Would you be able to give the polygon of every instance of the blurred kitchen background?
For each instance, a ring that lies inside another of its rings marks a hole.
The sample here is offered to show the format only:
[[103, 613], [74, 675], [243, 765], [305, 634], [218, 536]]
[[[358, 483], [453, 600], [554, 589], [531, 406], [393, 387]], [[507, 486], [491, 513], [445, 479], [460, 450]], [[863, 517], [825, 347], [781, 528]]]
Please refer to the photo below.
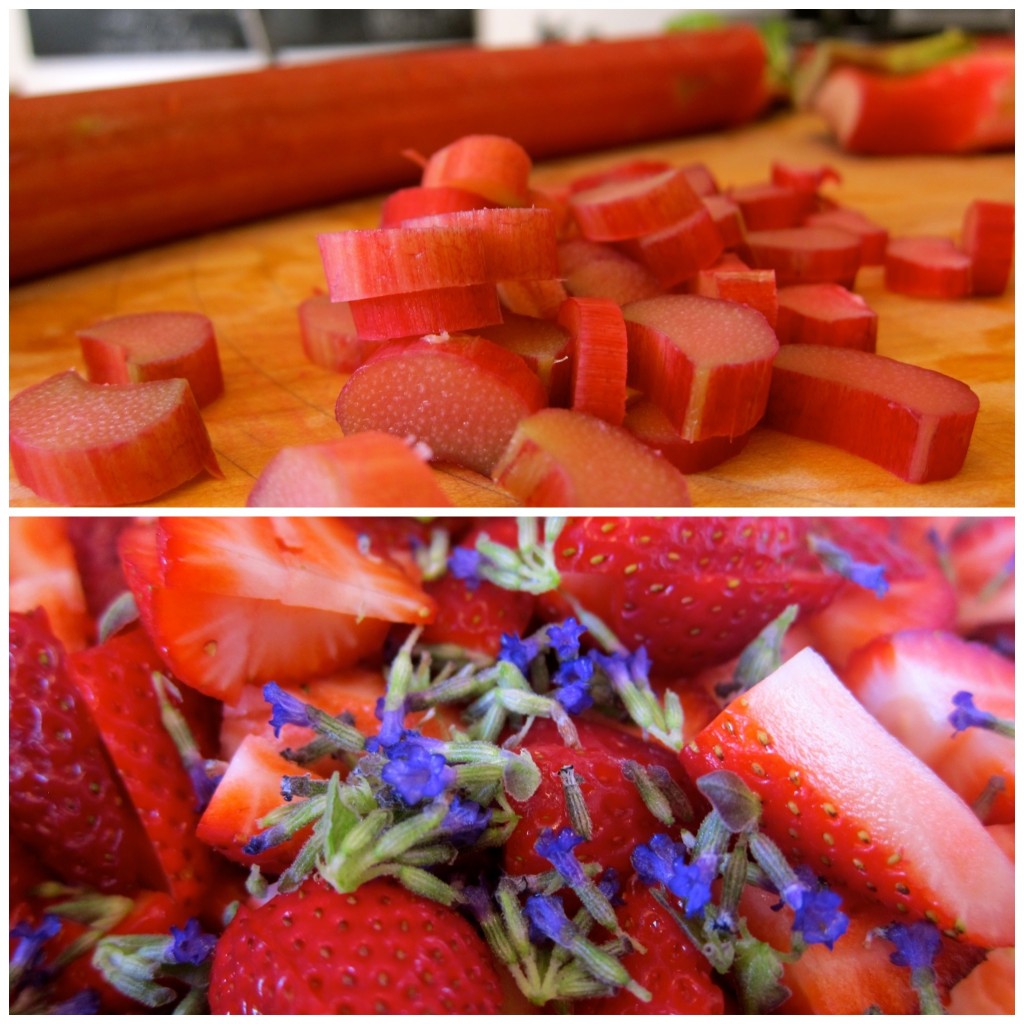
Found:
[[[477, 44], [485, 46], [519, 46], [547, 41], [634, 36], [660, 32], [676, 18], [699, 20], [709, 9], [668, 8], [653, 10], [518, 9], [396, 10], [148, 10], [10, 9], [10, 91], [27, 95], [125, 85], [228, 72], [411, 47]], [[1006, 33], [1014, 30], [1014, 8], [994, 10], [713, 10], [712, 15], [729, 20], [784, 22], [794, 43], [808, 42], [826, 35], [871, 40], [907, 38], [955, 26], [977, 33]]]

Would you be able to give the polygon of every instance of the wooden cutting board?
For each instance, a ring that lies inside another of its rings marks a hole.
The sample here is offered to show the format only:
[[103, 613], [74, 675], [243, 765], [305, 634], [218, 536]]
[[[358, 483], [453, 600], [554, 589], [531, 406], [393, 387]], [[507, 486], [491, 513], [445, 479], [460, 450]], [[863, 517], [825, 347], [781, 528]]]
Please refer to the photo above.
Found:
[[[310, 365], [301, 352], [295, 307], [324, 281], [315, 239], [318, 232], [376, 226], [380, 196], [225, 230], [26, 284], [10, 291], [10, 394], [71, 366], [85, 372], [74, 332], [105, 316], [149, 310], [186, 309], [206, 313], [216, 327], [227, 392], [203, 412], [225, 479], [201, 477], [152, 503], [172, 507], [240, 507], [265, 464], [280, 447], [338, 437], [333, 407], [344, 378]], [[878, 268], [862, 270], [856, 286], [879, 315], [878, 353], [944, 372], [968, 383], [980, 397], [981, 409], [964, 469], [954, 480], [910, 486], [870, 463], [825, 446], [761, 429], [739, 456], [689, 480], [693, 503], [703, 507], [874, 507], [1005, 507], [1014, 505], [1014, 304], [1012, 284], [1002, 298], [953, 301], [918, 300], [885, 292]], [[935, 158], [856, 158], [839, 153], [813, 115], [784, 114], [734, 131], [576, 158], [535, 168], [536, 184], [550, 185], [628, 157], [662, 158], [678, 164], [704, 161], [723, 187], [766, 180], [773, 158], [809, 165], [828, 163], [842, 174], [841, 185], [827, 187], [840, 202], [860, 209], [896, 234], [933, 234], [957, 238], [965, 206], [973, 198], [1014, 201], [1013, 154]], [[512, 507], [516, 502], [487, 480], [455, 467], [437, 470], [446, 492], [459, 506]], [[11, 471], [11, 507], [37, 507], [49, 504], [21, 485]]]

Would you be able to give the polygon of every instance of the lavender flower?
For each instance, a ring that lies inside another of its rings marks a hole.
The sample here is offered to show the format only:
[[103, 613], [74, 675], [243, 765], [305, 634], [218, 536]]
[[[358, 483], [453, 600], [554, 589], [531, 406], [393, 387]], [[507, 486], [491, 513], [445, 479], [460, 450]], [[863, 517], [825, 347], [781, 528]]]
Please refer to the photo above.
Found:
[[537, 854], [549, 861], [570, 886], [586, 884], [587, 877], [576, 857], [575, 848], [585, 840], [570, 828], [564, 827], [555, 832], [552, 828], [544, 828], [535, 843], [535, 850]]
[[381, 777], [395, 792], [406, 805], [410, 806], [438, 797], [454, 784], [456, 776], [455, 770], [447, 764], [442, 754], [431, 751], [426, 744], [419, 742], [417, 737], [402, 740], [387, 749], [388, 761], [381, 770]]
[[550, 625], [547, 629], [547, 636], [553, 650], [560, 661], [570, 661], [578, 656], [580, 648], [580, 639], [587, 629], [574, 618], [570, 617], [559, 624]]
[[167, 959], [170, 963], [199, 965], [205, 962], [211, 955], [217, 943], [217, 937], [203, 930], [197, 919], [193, 917], [188, 920], [182, 929], [171, 925], [170, 932], [172, 940], [167, 952]]
[[914, 969], [931, 968], [941, 945], [941, 936], [939, 930], [929, 922], [922, 921], [909, 924], [893, 923], [881, 931], [897, 949], [890, 956], [890, 961], [895, 965]]
[[512, 663], [526, 677], [529, 673], [530, 663], [540, 654], [540, 644], [532, 638], [524, 639], [515, 634], [504, 634], [501, 636], [498, 659]]
[[274, 730], [275, 737], [279, 737], [283, 726], [289, 724], [308, 727], [310, 722], [305, 703], [282, 689], [277, 683], [269, 682], [263, 688], [264, 699], [271, 704], [272, 712], [270, 723]]
[[634, 849], [631, 859], [633, 866], [642, 880], [649, 885], [661, 884], [684, 903], [687, 916], [692, 916], [700, 912], [711, 900], [711, 885], [718, 872], [718, 857], [709, 853], [699, 855], [691, 861], [687, 861], [687, 850], [682, 843], [674, 842], [667, 834], [659, 833], [652, 837], [648, 844], [640, 844]]
[[449, 556], [448, 563], [448, 571], [456, 578], [465, 581], [471, 589], [475, 589], [482, 580], [479, 572], [483, 556], [475, 549], [464, 547], [455, 547]]

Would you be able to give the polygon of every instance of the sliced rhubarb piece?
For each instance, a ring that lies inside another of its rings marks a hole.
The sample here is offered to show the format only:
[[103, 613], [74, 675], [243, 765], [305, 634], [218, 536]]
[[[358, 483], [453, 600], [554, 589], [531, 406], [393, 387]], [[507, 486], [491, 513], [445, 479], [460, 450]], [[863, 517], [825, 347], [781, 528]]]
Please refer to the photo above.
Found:
[[431, 215], [406, 223], [409, 228], [435, 228], [480, 237], [485, 258], [485, 281], [494, 283], [519, 280], [531, 281], [556, 277], [558, 272], [556, 218], [550, 209], [535, 207], [522, 209], [498, 207]]
[[889, 238], [888, 230], [873, 221], [860, 211], [851, 208], [835, 207], [831, 209], [818, 211], [809, 215], [804, 221], [804, 226], [836, 229], [850, 232], [858, 237], [861, 243], [861, 266], [880, 266], [884, 263], [885, 253]]
[[857, 349], [873, 353], [876, 347], [878, 316], [861, 296], [833, 283], [805, 284], [780, 289], [778, 293], [778, 317], [775, 329], [781, 344], [821, 344]]
[[746, 231], [741, 209], [730, 197], [720, 194], [716, 194], [703, 197], [702, 201], [711, 216], [720, 236], [725, 249], [730, 250], [738, 247], [741, 243]]
[[501, 307], [511, 313], [531, 317], [553, 318], [568, 294], [562, 281], [556, 278], [531, 281], [502, 281], [496, 286]]
[[669, 461], [681, 472], [687, 475], [708, 470], [741, 452], [749, 440], [750, 432], [734, 437], [709, 437], [700, 441], [687, 441], [675, 430], [662, 410], [645, 396], [639, 396], [629, 403], [623, 425], [634, 437]]
[[571, 296], [608, 299], [620, 305], [661, 294], [665, 290], [652, 272], [643, 264], [606, 244], [580, 239], [575, 239], [561, 244], [559, 248], [559, 260], [567, 290]]
[[223, 379], [213, 325], [206, 315], [192, 312], [155, 311], [107, 318], [77, 333], [89, 379], [95, 383], [125, 384], [182, 377], [188, 381], [200, 407], [207, 405], [223, 393]]
[[384, 200], [381, 207], [380, 227], [395, 226], [406, 221], [430, 215], [483, 208], [494, 204], [483, 196], [465, 189], [448, 186], [413, 186], [391, 192]]
[[760, 182], [730, 189], [725, 193], [740, 209], [748, 231], [760, 231], [782, 229], [796, 226], [814, 209], [815, 203], [814, 193], [800, 187], [769, 182]]
[[686, 165], [681, 168], [694, 191], [703, 198], [720, 194], [720, 188], [714, 175], [707, 165], [701, 162], [697, 162]]
[[500, 462], [494, 468], [494, 479], [527, 507], [687, 507], [691, 503], [685, 479], [674, 467], [631, 436], [627, 431], [585, 414], [561, 409], [544, 409], [520, 422]]
[[688, 290], [694, 294], [741, 303], [755, 309], [762, 314], [771, 326], [775, 328], [778, 312], [778, 294], [774, 271], [750, 268], [733, 253], [725, 253], [713, 266], [699, 272], [688, 284]]
[[975, 199], [966, 209], [963, 223], [961, 245], [971, 262], [971, 290], [974, 295], [987, 296], [1002, 295], [1006, 290], [1013, 258], [1014, 244], [1015, 212], [1014, 204]]
[[774, 185], [793, 188], [814, 194], [826, 183], [830, 181], [838, 183], [842, 180], [839, 172], [830, 165], [818, 165], [814, 166], [796, 165], [786, 161], [776, 160], [772, 162], [770, 171], [771, 181]]
[[451, 462], [487, 475], [504, 450], [519, 420], [546, 405], [544, 386], [522, 358], [483, 338], [468, 336], [395, 342], [381, 349], [349, 378], [338, 396], [335, 415], [345, 435], [374, 429], [424, 442], [438, 461]]
[[852, 289], [860, 266], [861, 246], [859, 239], [847, 231], [816, 227], [792, 227], [775, 230], [751, 231], [747, 233], [741, 252], [753, 267], [774, 269], [778, 287], [807, 283], [834, 282]]
[[672, 170], [672, 164], [665, 160], [639, 158], [620, 162], [602, 170], [575, 177], [568, 184], [569, 194], [590, 190], [609, 183], [630, 181], [639, 178], [645, 178]]
[[816, 345], [782, 345], [775, 360], [765, 424], [778, 430], [833, 445], [874, 462], [908, 482], [916, 483], [951, 478], [963, 466], [979, 405], [978, 398], [966, 384], [938, 372], [858, 350]]
[[552, 319], [507, 313], [501, 324], [480, 329], [478, 334], [521, 357], [540, 379], [548, 393], [548, 404], [568, 405], [569, 401], [569, 386], [571, 378], [570, 339], [568, 331]]
[[251, 490], [247, 502], [248, 507], [300, 507], [339, 508], [362, 507], [446, 507], [451, 504], [422, 455], [399, 438], [380, 432], [365, 432], [322, 443], [281, 448], [268, 462]]
[[464, 136], [432, 154], [424, 167], [421, 180], [422, 186], [443, 186], [460, 188], [479, 194], [496, 203], [506, 206], [525, 206], [529, 196], [529, 179], [533, 163], [526, 150], [515, 140], [503, 136], [478, 134]]
[[318, 294], [305, 299], [298, 307], [300, 338], [304, 354], [314, 364], [335, 372], [350, 373], [380, 346], [381, 342], [359, 337], [350, 306], [348, 302], [332, 302], [326, 295]]
[[483, 284], [438, 288], [353, 300], [349, 304], [358, 337], [365, 341], [378, 341], [469, 330], [502, 322], [502, 315], [496, 284]]
[[667, 229], [620, 243], [623, 251], [649, 268], [655, 275], [664, 288], [670, 288], [692, 277], [700, 270], [712, 265], [724, 250], [723, 240], [707, 207], [702, 203], [699, 209]]
[[9, 404], [10, 454], [19, 480], [45, 499], [67, 506], [97, 506], [137, 504], [156, 498], [204, 472], [222, 477], [208, 434], [189, 384], [182, 378], [133, 384], [90, 384], [72, 370], [51, 377], [19, 393]]
[[608, 299], [594, 298], [570, 298], [562, 305], [557, 318], [558, 324], [568, 332], [571, 340], [571, 391], [570, 406], [573, 410], [597, 417], [617, 426], [621, 424], [625, 413], [627, 365], [627, 333], [621, 307]]
[[674, 168], [656, 174], [606, 182], [589, 189], [572, 193], [569, 198], [570, 209], [583, 237], [597, 241], [619, 241], [653, 233], [669, 227], [701, 208], [700, 199], [690, 186], [685, 173]]
[[767, 400], [772, 363], [779, 346], [774, 332], [760, 312], [738, 303], [692, 295], [670, 295], [634, 303], [624, 308], [629, 342], [629, 382], [662, 408], [673, 426], [685, 440], [695, 441], [714, 436], [736, 437], [750, 430], [761, 419]]
[[961, 298], [971, 293], [971, 258], [956, 246], [951, 239], [934, 236], [915, 236], [891, 239], [886, 250], [884, 275], [885, 287], [891, 291], [922, 298]]

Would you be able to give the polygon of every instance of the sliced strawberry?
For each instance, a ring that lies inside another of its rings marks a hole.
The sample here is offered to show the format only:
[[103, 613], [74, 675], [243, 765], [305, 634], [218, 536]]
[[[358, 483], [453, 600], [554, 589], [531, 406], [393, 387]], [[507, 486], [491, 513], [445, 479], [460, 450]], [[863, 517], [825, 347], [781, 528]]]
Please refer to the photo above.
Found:
[[126, 574], [146, 628], [176, 676], [202, 692], [232, 702], [247, 682], [295, 682], [350, 665], [380, 650], [391, 621], [412, 621], [432, 615], [431, 602], [401, 568], [384, 558], [362, 553], [357, 533], [336, 519], [197, 519], [175, 518], [133, 531], [121, 542]]
[[948, 629], [954, 626], [956, 603], [955, 595], [935, 556], [920, 545], [909, 546], [880, 519], [833, 519], [817, 524], [824, 534], [859, 562], [880, 567], [884, 571], [887, 588], [881, 593], [849, 581], [845, 582], [827, 608], [805, 620], [809, 642], [837, 668], [842, 668], [853, 651], [874, 639], [900, 630], [917, 628]]
[[[557, 564], [562, 574], [562, 588], [603, 620], [627, 647], [645, 646], [658, 674], [688, 673], [733, 657], [791, 602], [810, 612], [825, 606], [842, 582], [838, 576], [826, 572], [807, 547], [808, 521], [797, 518], [725, 518], [588, 517], [569, 520], [556, 545]], [[545, 596], [540, 603], [546, 614], [564, 617], [564, 605]]]
[[990, 951], [984, 962], [980, 964], [949, 993], [948, 1013], [958, 1015], [1013, 1015], [1015, 1008], [1015, 957], [1013, 949], [1005, 948]]
[[839, 681], [819, 655], [806, 649], [738, 698], [681, 753], [685, 767], [693, 779], [720, 768], [736, 772], [761, 799], [761, 827], [794, 861], [806, 863], [829, 879], [881, 903], [900, 917], [928, 919], [966, 941], [989, 949], [1014, 943], [1014, 867], [972, 812], [930, 769], [880, 726]]
[[161, 659], [141, 628], [116, 635], [98, 646], [72, 655], [68, 661], [69, 674], [86, 701], [160, 865], [164, 883], [157, 887], [166, 890], [190, 913], [197, 912], [213, 871], [207, 849], [195, 839], [198, 797], [172, 738], [163, 725], [158, 696], [152, 685], [152, 673], [163, 670]]
[[[893, 922], [893, 914], [885, 908], [850, 901], [849, 894], [844, 894], [843, 909], [849, 919], [847, 930], [830, 949], [821, 944], [809, 945], [797, 959], [784, 965], [783, 983], [792, 993], [778, 1010], [786, 1014], [837, 1014], [860, 1015], [870, 1011], [888, 1014], [920, 1014], [918, 998], [909, 983], [909, 971], [889, 961], [894, 947], [876, 932]], [[793, 915], [788, 908], [780, 907], [778, 897], [761, 889], [747, 886], [739, 906], [753, 935], [785, 953], [790, 950]], [[944, 937], [935, 964], [937, 986], [941, 997], [985, 956], [981, 949]]]
[[122, 531], [131, 524], [132, 519], [128, 517], [69, 517], [67, 524], [68, 537], [72, 546], [88, 609], [92, 616], [98, 619], [114, 599], [128, 589], [117, 548], [117, 539]]
[[960, 632], [969, 633], [987, 625], [1013, 623], [1015, 615], [1014, 559], [1015, 551], [1015, 523], [1012, 516], [998, 516], [989, 518], [973, 517], [960, 520], [953, 527], [949, 535], [946, 548], [957, 598], [957, 627]]
[[[952, 633], [936, 630], [914, 630], [879, 638], [850, 656], [841, 678], [866, 708], [891, 733], [933, 769], [963, 800], [974, 807], [986, 823], [1005, 823], [1014, 821], [1015, 788], [1014, 745], [1013, 740], [986, 729], [970, 728], [954, 733], [949, 717], [954, 710], [953, 695], [964, 690], [972, 693], [976, 707], [1004, 719], [1014, 719], [1014, 664], [986, 646], [966, 641]], [[979, 804], [988, 787], [997, 781], [1002, 785], [992, 800]]]
[[162, 876], [140, 824], [105, 748], [87, 703], [69, 675], [65, 651], [50, 631], [45, 612], [10, 614], [10, 705], [9, 716], [10, 772], [9, 798], [11, 835], [26, 845], [59, 879], [109, 892], [130, 893], [142, 887], [159, 887]]
[[252, 735], [244, 738], [235, 752], [195, 830], [197, 838], [229, 859], [245, 865], [258, 864], [263, 870], [276, 874], [282, 872], [291, 864], [311, 830], [309, 826], [287, 841], [253, 856], [242, 851], [245, 844], [262, 830], [260, 820], [271, 811], [284, 804], [281, 788], [282, 777], [314, 774], [285, 759], [277, 750], [274, 743], [260, 736]]

